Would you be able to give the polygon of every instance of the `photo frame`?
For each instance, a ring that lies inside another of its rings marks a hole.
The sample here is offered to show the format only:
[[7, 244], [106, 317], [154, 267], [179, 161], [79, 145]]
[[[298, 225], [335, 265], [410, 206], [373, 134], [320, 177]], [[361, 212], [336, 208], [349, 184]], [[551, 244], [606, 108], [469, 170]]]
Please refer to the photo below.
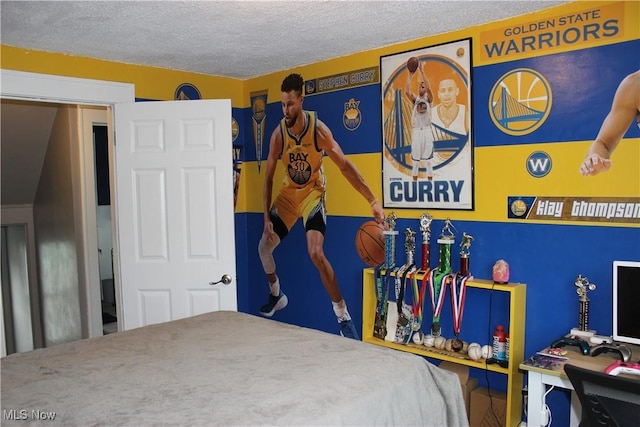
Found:
[[[472, 69], [471, 38], [446, 43], [380, 57], [382, 117], [382, 137], [383, 204], [384, 208], [402, 208], [474, 210], [474, 157], [473, 153], [471, 73]], [[408, 68], [409, 58], [417, 59], [418, 67], [412, 74]], [[429, 88], [420, 96], [423, 77], [422, 69]], [[430, 150], [429, 139], [433, 143]], [[425, 103], [425, 98], [431, 102]]]

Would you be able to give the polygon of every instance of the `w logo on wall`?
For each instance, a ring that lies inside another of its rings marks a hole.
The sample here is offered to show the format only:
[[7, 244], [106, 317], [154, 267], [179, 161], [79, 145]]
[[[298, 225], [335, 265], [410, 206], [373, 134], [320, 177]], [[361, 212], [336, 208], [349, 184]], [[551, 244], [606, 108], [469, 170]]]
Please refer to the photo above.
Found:
[[549, 174], [551, 170], [552, 165], [552, 161], [549, 155], [542, 151], [536, 151], [529, 155], [527, 159], [526, 167], [529, 174], [534, 177], [539, 178], [543, 177]]
[[493, 122], [500, 130], [509, 135], [518, 136], [526, 135], [538, 129], [546, 120], [551, 110], [552, 102], [552, 94], [550, 85], [543, 75], [532, 69], [519, 68], [511, 71], [502, 76], [495, 84], [490, 95], [489, 114]]

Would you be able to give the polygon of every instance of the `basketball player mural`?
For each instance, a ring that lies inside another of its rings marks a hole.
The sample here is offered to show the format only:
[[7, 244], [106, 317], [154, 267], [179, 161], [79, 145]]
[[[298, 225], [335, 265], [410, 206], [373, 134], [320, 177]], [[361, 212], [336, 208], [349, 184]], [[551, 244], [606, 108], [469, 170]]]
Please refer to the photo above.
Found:
[[[407, 68], [408, 75], [405, 87], [405, 94], [412, 104], [411, 122], [412, 126], [411, 141], [412, 177], [413, 181], [417, 181], [421, 162], [425, 162], [428, 180], [433, 180], [433, 169], [431, 160], [433, 156], [434, 148], [433, 135], [431, 131], [431, 104], [433, 100], [433, 96], [424, 69], [424, 64], [419, 63]], [[411, 82], [417, 70], [419, 69], [421, 80], [417, 95], [411, 91]]]
[[[317, 118], [316, 112], [303, 110], [304, 97], [302, 93], [304, 81], [300, 74], [290, 74], [281, 83], [281, 105], [284, 116], [271, 135], [263, 189], [264, 229], [258, 247], [259, 256], [269, 283], [269, 302], [260, 308], [261, 315], [268, 317], [287, 306], [288, 300], [281, 288], [273, 255], [274, 250], [301, 217], [305, 230], [308, 253], [332, 302], [333, 308], [339, 324], [341, 336], [360, 339], [352, 321], [341, 293], [332, 267], [324, 253], [323, 246], [326, 227], [325, 188], [325, 177], [322, 170], [322, 161], [324, 153], [333, 161], [350, 184], [366, 199], [377, 222], [385, 220], [382, 207], [355, 166], [345, 155], [326, 124]], [[282, 186], [272, 203], [273, 176], [279, 157], [286, 171]]]
[[624, 77], [618, 86], [613, 99], [610, 110], [603, 122], [600, 130], [581, 165], [580, 171], [583, 176], [595, 175], [609, 170], [612, 163], [610, 157], [634, 119], [640, 128], [640, 70], [639, 70]]
[[432, 123], [443, 128], [461, 135], [466, 135], [468, 131], [468, 114], [465, 105], [457, 102], [457, 98], [459, 94], [459, 88], [453, 75], [449, 75], [441, 79], [438, 86], [437, 95], [439, 102], [432, 110]]

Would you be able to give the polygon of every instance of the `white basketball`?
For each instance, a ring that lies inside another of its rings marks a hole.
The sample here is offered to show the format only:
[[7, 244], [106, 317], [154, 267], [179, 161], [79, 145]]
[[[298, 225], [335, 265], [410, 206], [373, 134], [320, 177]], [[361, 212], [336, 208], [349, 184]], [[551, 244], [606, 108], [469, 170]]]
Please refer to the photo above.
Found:
[[445, 348], [446, 340], [444, 337], [440, 336], [439, 336], [434, 339], [434, 347], [438, 349], [443, 349]]
[[493, 350], [492, 346], [487, 345], [483, 345], [485, 346], [482, 346], [481, 351], [482, 357], [485, 359], [489, 359], [493, 357]]
[[423, 341], [423, 345], [427, 347], [433, 347], [434, 345], [435, 338], [433, 335], [429, 334], [428, 334], [424, 336]]
[[479, 360], [482, 356], [482, 349], [479, 343], [470, 343], [468, 349], [468, 354], [471, 359], [475, 361]]
[[420, 332], [415, 332], [412, 339], [415, 344], [421, 344], [422, 342], [422, 337]]

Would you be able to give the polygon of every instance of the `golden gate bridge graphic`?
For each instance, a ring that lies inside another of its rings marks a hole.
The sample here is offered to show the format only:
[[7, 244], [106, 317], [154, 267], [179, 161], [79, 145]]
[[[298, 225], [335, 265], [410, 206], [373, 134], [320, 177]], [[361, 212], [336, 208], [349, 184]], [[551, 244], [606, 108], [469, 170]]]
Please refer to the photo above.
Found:
[[[412, 105], [407, 99], [403, 97], [401, 89], [395, 89], [392, 107], [384, 119], [383, 128], [387, 158], [394, 164], [397, 169], [406, 168], [410, 171], [412, 167], [411, 152], [411, 119]], [[437, 170], [454, 160], [466, 144], [469, 138], [469, 134], [459, 134], [432, 123], [431, 128], [434, 144], [434, 155], [433, 168]], [[421, 168], [420, 171], [424, 172], [427, 168]]]
[[544, 112], [528, 107], [509, 94], [508, 90], [502, 86], [500, 95], [498, 99], [492, 107], [492, 112], [497, 122], [506, 129], [510, 129], [510, 123], [519, 122], [539, 122], [544, 116]]

